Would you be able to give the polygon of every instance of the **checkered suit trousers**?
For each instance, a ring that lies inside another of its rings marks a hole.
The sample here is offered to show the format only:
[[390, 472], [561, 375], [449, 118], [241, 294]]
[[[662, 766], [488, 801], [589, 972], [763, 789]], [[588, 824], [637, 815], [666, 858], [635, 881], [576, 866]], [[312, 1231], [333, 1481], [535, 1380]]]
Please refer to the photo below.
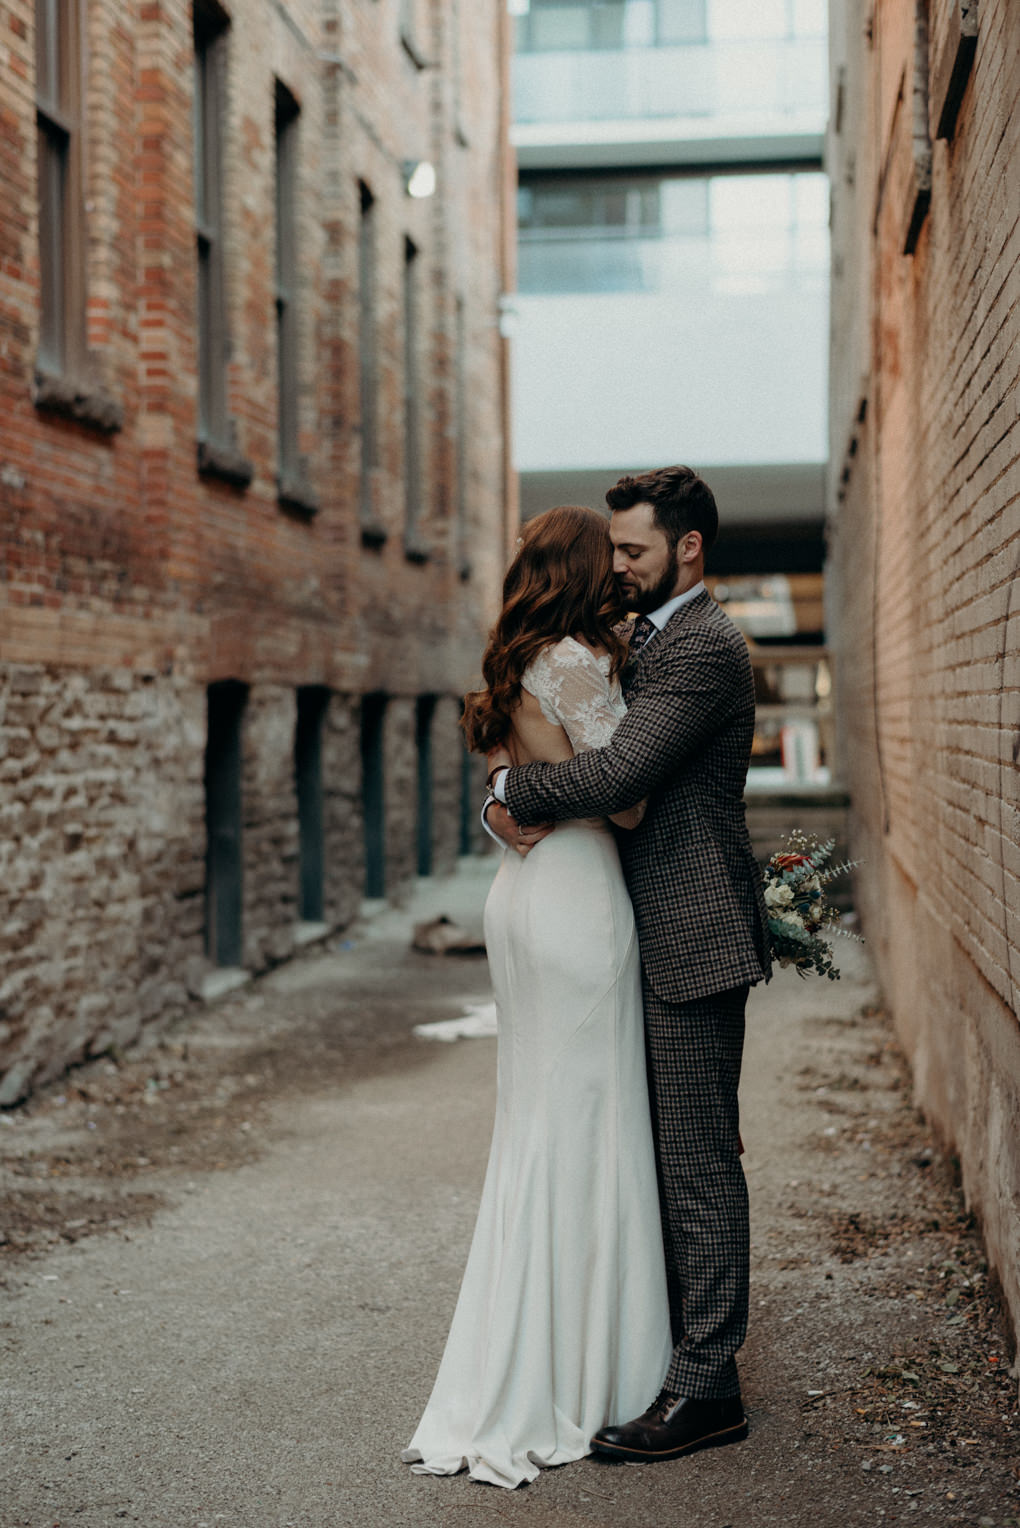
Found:
[[744, 1341], [747, 1324], [749, 1248], [748, 1197], [740, 1157], [737, 1093], [741, 1066], [747, 986], [680, 1004], [666, 1003], [646, 983], [644, 991], [647, 1061], [674, 1350], [664, 1386], [673, 1395], [723, 1399], [740, 1394], [735, 1354]]

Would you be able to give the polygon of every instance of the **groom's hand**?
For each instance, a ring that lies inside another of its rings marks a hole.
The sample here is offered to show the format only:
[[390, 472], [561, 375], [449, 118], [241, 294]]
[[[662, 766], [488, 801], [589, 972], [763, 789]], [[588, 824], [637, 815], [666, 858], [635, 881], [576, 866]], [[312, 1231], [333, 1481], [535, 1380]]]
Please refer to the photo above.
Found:
[[486, 811], [486, 823], [504, 844], [522, 857], [526, 857], [534, 846], [553, 831], [555, 823], [523, 826], [517, 823], [504, 805], [494, 800], [489, 805]]

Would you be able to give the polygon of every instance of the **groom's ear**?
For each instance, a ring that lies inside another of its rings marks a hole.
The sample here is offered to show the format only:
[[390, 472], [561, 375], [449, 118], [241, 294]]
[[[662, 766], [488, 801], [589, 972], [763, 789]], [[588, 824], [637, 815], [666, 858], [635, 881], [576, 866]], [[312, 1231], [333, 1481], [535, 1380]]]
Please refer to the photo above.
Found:
[[701, 532], [694, 530], [690, 530], [683, 535], [678, 542], [677, 551], [678, 561], [685, 565], [689, 565], [697, 562], [703, 551], [703, 538]]

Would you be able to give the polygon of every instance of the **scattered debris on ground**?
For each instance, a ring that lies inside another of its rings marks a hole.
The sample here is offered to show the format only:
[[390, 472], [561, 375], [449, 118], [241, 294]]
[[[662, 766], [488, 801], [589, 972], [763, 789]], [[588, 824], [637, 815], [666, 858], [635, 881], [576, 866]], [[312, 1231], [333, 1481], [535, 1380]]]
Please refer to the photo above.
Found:
[[[1020, 1456], [1016, 1364], [995, 1281], [959, 1189], [955, 1167], [912, 1106], [909, 1073], [884, 1014], [828, 991], [824, 1004], [800, 984], [769, 994], [769, 1085], [744, 1126], [755, 1228], [751, 1332], [743, 1360], [753, 1440], [733, 1455], [744, 1515], [732, 1514], [734, 1528], [810, 1523], [860, 1528], [910, 1523], [926, 1528], [1020, 1528]], [[0, 1118], [0, 1159], [6, 1202], [0, 1257], [11, 1287], [52, 1247], [102, 1233], [138, 1239], [148, 1218], [200, 1173], [228, 1171], [253, 1160], [283, 1134], [303, 1101], [366, 1076], [416, 1067], [436, 1048], [412, 1032], [491, 1033], [487, 971], [482, 957], [447, 962], [408, 948], [406, 931], [401, 946], [367, 941], [349, 961], [342, 946], [305, 956], [143, 1047], [90, 1061]], [[583, 1480], [554, 1471], [541, 1484], [550, 1519], [628, 1523], [626, 1503], [657, 1496], [656, 1477], [588, 1470]], [[542, 1520], [538, 1496], [509, 1506]], [[511, 1507], [483, 1502], [487, 1514], [501, 1515]]]
[[[228, 1170], [255, 1159], [265, 1145], [270, 1107], [282, 1098], [349, 1083], [369, 1071], [413, 1064], [422, 1047], [412, 1034], [411, 1018], [450, 1010], [449, 992], [432, 960], [410, 951], [394, 964], [393, 955], [362, 945], [347, 974], [343, 954], [354, 947], [348, 939], [323, 952], [313, 952], [209, 1009], [192, 1015], [160, 1037], [86, 1062], [38, 1091], [26, 1103], [0, 1113], [0, 1283], [4, 1261], [103, 1232], [126, 1234], [166, 1202], [175, 1175]], [[488, 994], [485, 956], [457, 963], [468, 997]], [[403, 970], [415, 1002], [393, 999], [393, 975]]]

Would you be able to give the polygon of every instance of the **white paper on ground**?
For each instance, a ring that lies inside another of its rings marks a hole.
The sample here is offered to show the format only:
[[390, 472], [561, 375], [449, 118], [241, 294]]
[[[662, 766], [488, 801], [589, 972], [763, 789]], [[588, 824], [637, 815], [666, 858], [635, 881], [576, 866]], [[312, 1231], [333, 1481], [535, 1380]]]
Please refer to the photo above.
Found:
[[494, 1037], [497, 1033], [496, 1009], [494, 1002], [473, 1004], [467, 1006], [463, 1017], [415, 1025], [412, 1032], [420, 1038], [450, 1042], [460, 1038], [475, 1038]]

